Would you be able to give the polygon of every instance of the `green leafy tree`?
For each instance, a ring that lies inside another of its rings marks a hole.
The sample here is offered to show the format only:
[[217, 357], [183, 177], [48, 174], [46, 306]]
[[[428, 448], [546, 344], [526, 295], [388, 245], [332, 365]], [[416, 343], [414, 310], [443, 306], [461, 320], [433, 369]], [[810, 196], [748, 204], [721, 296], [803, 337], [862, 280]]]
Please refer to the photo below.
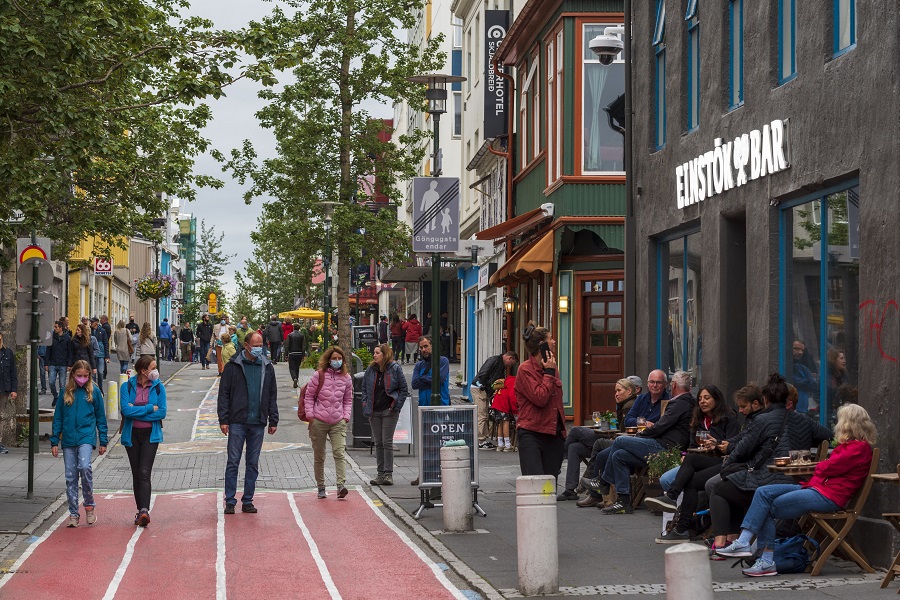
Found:
[[[274, 131], [277, 142], [277, 157], [259, 162], [250, 142], [232, 153], [226, 165], [241, 182], [251, 181], [245, 200], [265, 194], [275, 198], [266, 205], [272, 215], [290, 223], [291, 235], [284, 238], [282, 255], [309, 269], [324, 251], [326, 234], [321, 201], [337, 202], [330, 233], [336, 260], [332, 263], [336, 282], [339, 338], [349, 339], [349, 270], [365, 248], [369, 257], [392, 264], [402, 264], [410, 255], [410, 230], [397, 222], [396, 209], [405, 192], [397, 186], [415, 175], [425, 153], [427, 132], [418, 131], [383, 142], [378, 136], [391, 126], [371, 116], [361, 105], [371, 101], [391, 104], [404, 100], [424, 106], [424, 89], [407, 81], [407, 77], [439, 69], [445, 59], [438, 51], [441, 37], [430, 39], [423, 50], [407, 40], [404, 32], [415, 25], [414, 11], [424, 9], [425, 0], [286, 0], [286, 4], [299, 10], [291, 17], [277, 11], [260, 25], [285, 43], [302, 47], [307, 53], [293, 71], [296, 81], [279, 92], [263, 91], [260, 95], [270, 103], [257, 114], [262, 125]], [[377, 175], [381, 193], [387, 195], [389, 210], [372, 211], [363, 200], [373, 192], [367, 184]], [[295, 265], [291, 274], [296, 278], [305, 272]]]
[[250, 324], [257, 324], [261, 322], [261, 315], [253, 298], [247, 290], [240, 286], [235, 296], [232, 309], [235, 322], [239, 321], [242, 316], [246, 316]]

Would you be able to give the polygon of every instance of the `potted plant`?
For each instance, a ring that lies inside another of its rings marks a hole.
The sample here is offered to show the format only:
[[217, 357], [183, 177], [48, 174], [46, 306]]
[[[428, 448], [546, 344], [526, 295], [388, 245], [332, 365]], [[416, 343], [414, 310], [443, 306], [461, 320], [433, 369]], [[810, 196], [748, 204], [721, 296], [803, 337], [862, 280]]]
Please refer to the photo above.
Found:
[[643, 484], [647, 497], [656, 497], [663, 493], [659, 480], [664, 473], [681, 464], [682, 453], [679, 447], [674, 447], [647, 456], [647, 474], [644, 478]]
[[462, 388], [466, 385], [465, 384], [462, 371], [457, 371], [456, 375], [455, 376], [455, 385], [458, 387]]
[[611, 411], [604, 411], [600, 413], [600, 430], [607, 430], [611, 429], [616, 417], [615, 413]]
[[150, 273], [139, 279], [135, 286], [135, 293], [139, 300], [144, 301], [167, 297], [173, 294], [177, 286], [178, 280], [170, 275], [154, 273]]

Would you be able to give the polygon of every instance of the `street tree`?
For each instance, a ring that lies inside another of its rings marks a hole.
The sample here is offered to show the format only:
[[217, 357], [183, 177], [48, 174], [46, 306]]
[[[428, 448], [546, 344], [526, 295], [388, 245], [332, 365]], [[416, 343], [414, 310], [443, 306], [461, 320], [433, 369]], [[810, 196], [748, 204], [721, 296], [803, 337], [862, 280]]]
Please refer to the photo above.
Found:
[[[273, 130], [277, 143], [277, 156], [260, 162], [250, 141], [232, 152], [225, 165], [241, 182], [250, 181], [245, 201], [264, 194], [273, 197], [266, 208], [290, 224], [296, 248], [291, 244], [292, 260], [309, 267], [324, 253], [326, 230], [322, 202], [336, 202], [330, 235], [335, 255], [333, 270], [337, 287], [339, 339], [349, 340], [349, 271], [365, 247], [371, 258], [392, 264], [403, 264], [408, 258], [411, 244], [409, 227], [398, 225], [396, 210], [405, 192], [399, 185], [416, 175], [424, 157], [427, 132], [417, 131], [396, 137], [390, 122], [373, 118], [363, 105], [407, 101], [416, 106], [424, 106], [424, 89], [407, 81], [410, 76], [439, 69], [445, 58], [439, 53], [440, 35], [428, 40], [422, 50], [417, 43], [406, 41], [405, 31], [415, 27], [415, 12], [424, 10], [425, 0], [286, 0], [286, 4], [299, 10], [291, 16], [276, 12], [262, 23], [284, 42], [303, 47], [307, 53], [293, 72], [296, 81], [279, 92], [265, 90], [259, 94], [270, 103], [257, 114], [262, 125]], [[364, 202], [378, 192], [385, 201], [373, 207]]]
[[249, 323], [255, 325], [261, 322], [261, 317], [255, 301], [248, 290], [239, 285], [232, 305], [233, 319], [235, 323], [239, 321], [242, 316], [246, 316]]
[[226, 267], [235, 254], [230, 254], [225, 251], [225, 244], [224, 233], [216, 233], [215, 226], [206, 227], [205, 220], [201, 220], [200, 233], [196, 250], [196, 291], [194, 304], [198, 306], [190, 308], [192, 314], [196, 311], [198, 315], [202, 312], [199, 307], [208, 303], [209, 295], [214, 292], [217, 297], [217, 308], [215, 312], [220, 314], [227, 312], [227, 300], [223, 285], [223, 278]]

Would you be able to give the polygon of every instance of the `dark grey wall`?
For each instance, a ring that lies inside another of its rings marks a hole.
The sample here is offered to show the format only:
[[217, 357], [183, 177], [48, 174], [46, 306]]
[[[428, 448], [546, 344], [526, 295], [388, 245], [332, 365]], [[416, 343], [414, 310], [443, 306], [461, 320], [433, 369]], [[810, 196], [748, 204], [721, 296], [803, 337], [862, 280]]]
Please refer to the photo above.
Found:
[[[900, 312], [891, 302], [900, 303], [900, 119], [897, 68], [900, 63], [897, 2], [857, 2], [857, 48], [832, 59], [832, 2], [796, 2], [797, 78], [777, 87], [777, 0], [745, 1], [744, 106], [727, 112], [727, 1], [701, 5], [701, 116], [699, 128], [686, 135], [686, 44], [685, 0], [667, 0], [667, 144], [661, 151], [653, 151], [653, 49], [650, 44], [655, 17], [655, 1], [634, 2], [634, 171], [637, 254], [637, 340], [635, 362], [640, 373], [655, 367], [656, 329], [656, 238], [686, 226], [700, 226], [703, 272], [702, 293], [703, 382], [718, 384], [730, 394], [743, 379], [760, 381], [778, 366], [778, 209], [770, 205], [858, 177], [860, 198], [860, 300], [873, 300], [879, 312], [881, 349], [877, 345], [877, 330], [860, 314], [859, 399], [877, 422], [882, 460], [879, 471], [893, 470], [900, 458]], [[790, 119], [790, 168], [678, 211], [676, 204], [675, 167], [713, 148], [714, 139], [732, 140], [776, 119]], [[876, 484], [857, 534], [871, 560], [888, 565], [900, 541], [880, 517], [881, 512], [896, 511], [899, 487]]]

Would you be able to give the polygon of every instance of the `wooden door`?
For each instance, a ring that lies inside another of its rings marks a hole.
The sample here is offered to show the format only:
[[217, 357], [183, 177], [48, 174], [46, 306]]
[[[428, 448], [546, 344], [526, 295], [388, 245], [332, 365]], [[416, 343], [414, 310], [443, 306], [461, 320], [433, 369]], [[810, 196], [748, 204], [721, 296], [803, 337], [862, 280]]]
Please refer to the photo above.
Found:
[[623, 376], [623, 280], [619, 277], [611, 277], [585, 281], [582, 288], [582, 296], [580, 304], [582, 308], [582, 382], [581, 415], [588, 421], [593, 411], [615, 411], [614, 384]]

